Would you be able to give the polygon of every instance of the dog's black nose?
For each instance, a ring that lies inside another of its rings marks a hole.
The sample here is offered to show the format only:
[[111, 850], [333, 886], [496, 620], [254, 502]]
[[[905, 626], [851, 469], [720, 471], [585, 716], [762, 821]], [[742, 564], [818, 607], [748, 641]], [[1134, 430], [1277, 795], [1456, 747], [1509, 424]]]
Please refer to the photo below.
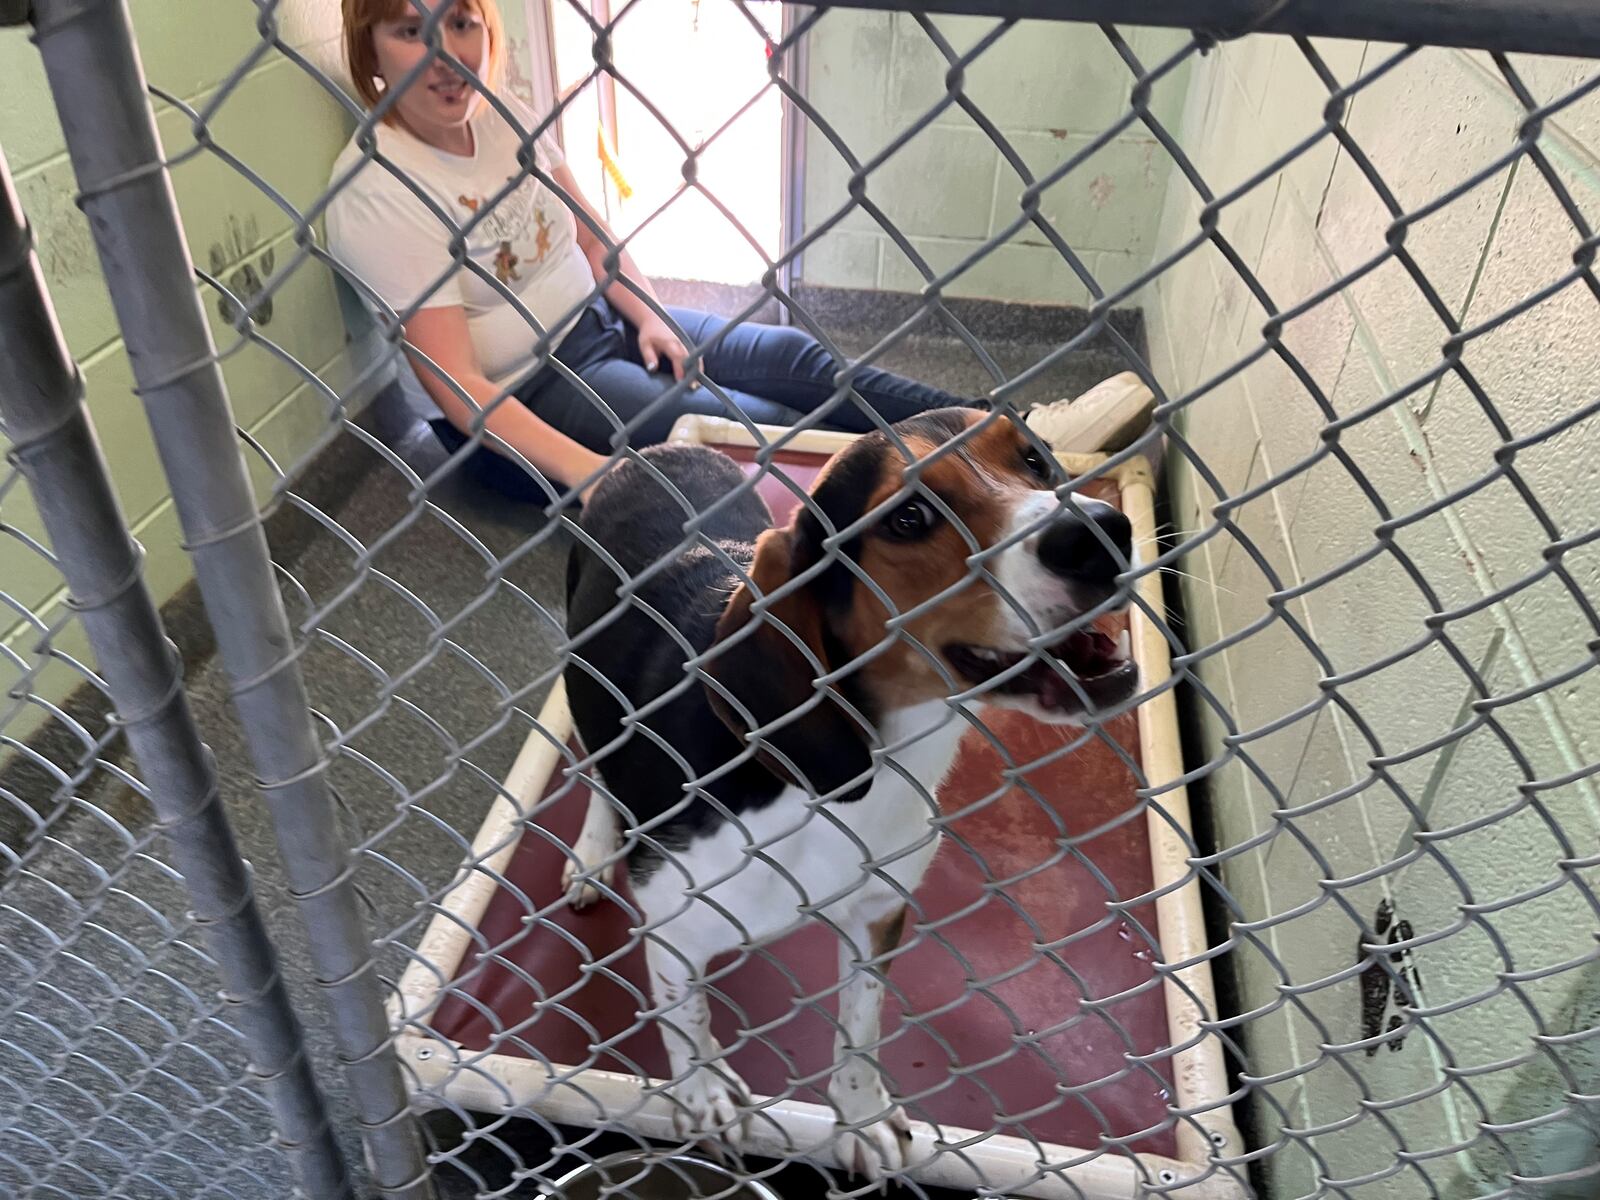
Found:
[[1131, 524], [1126, 516], [1110, 505], [1095, 501], [1085, 501], [1078, 509], [1065, 511], [1053, 519], [1038, 543], [1038, 553], [1041, 563], [1056, 576], [1075, 582], [1110, 586], [1131, 560]]

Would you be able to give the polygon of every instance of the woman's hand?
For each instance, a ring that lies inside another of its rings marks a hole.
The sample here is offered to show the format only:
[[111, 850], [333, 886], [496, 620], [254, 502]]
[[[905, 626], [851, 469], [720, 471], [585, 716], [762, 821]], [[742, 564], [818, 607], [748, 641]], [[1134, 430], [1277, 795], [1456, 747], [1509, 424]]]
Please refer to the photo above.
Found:
[[[581, 211], [575, 223], [575, 237], [581, 251], [589, 262], [595, 279], [604, 289], [606, 296], [620, 314], [637, 328], [641, 359], [647, 370], [653, 373], [660, 369], [663, 358], [669, 363], [676, 380], [682, 381], [686, 371], [687, 349], [637, 291], [659, 305], [660, 301], [648, 279], [638, 268], [625, 244], [619, 243], [603, 217], [584, 196], [568, 164], [564, 163], [552, 170], [552, 178]], [[619, 273], [634, 286], [626, 286], [618, 277]]]
[[595, 475], [580, 492], [578, 498], [580, 504], [586, 504], [595, 489], [605, 477], [611, 466], [615, 465], [610, 456], [588, 452], [590, 456], [587, 467], [582, 471], [581, 479]]
[[[686, 372], [688, 353], [682, 342], [637, 292], [659, 305], [660, 301], [648, 279], [638, 268], [624, 244], [619, 244], [604, 218], [584, 196], [568, 164], [564, 163], [553, 169], [552, 178], [582, 212], [575, 223], [575, 237], [581, 251], [589, 262], [595, 279], [604, 289], [606, 296], [620, 314], [637, 328], [640, 357], [647, 370], [653, 373], [661, 369], [663, 359], [669, 364], [676, 380], [683, 381]], [[618, 273], [633, 285], [627, 287], [618, 277]]]
[[641, 358], [647, 370], [654, 372], [658, 370], [663, 359], [669, 363], [676, 379], [681, 381], [684, 377], [688, 352], [679, 338], [675, 336], [661, 319], [652, 314], [638, 326], [638, 341]]

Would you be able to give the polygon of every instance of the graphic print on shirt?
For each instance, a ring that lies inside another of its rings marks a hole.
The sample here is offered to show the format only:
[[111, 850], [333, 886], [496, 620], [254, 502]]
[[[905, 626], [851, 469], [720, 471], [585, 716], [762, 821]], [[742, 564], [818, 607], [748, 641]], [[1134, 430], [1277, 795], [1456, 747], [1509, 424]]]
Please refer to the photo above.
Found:
[[[513, 248], [517, 242], [528, 236], [530, 223], [536, 228], [533, 263], [541, 263], [552, 248], [550, 232], [553, 226], [543, 204], [539, 203], [537, 181], [529, 176], [511, 193], [486, 209], [470, 234], [470, 241], [495, 245], [494, 268], [496, 276], [502, 283], [522, 280], [522, 275], [515, 269], [525, 261]], [[475, 217], [486, 204], [486, 197], [461, 194], [456, 200]]]
[[535, 219], [538, 229], [536, 240], [537, 261], [542, 261], [551, 248], [551, 223], [547, 218], [544, 210], [541, 206], [535, 213]]
[[521, 261], [512, 251], [510, 242], [502, 241], [495, 257], [495, 270], [496, 276], [502, 283], [514, 280], [520, 280], [521, 276], [515, 270], [517, 264]]

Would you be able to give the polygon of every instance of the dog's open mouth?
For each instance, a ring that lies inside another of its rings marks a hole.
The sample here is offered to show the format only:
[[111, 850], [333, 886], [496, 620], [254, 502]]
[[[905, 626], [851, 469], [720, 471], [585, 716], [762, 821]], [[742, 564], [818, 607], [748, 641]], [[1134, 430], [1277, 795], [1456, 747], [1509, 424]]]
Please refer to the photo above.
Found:
[[1138, 669], [1130, 656], [1126, 629], [1116, 639], [1093, 627], [1076, 631], [1052, 648], [1054, 660], [1025, 651], [1005, 650], [960, 642], [944, 646], [945, 658], [965, 680], [974, 685], [984, 684], [1031, 658], [1030, 664], [989, 688], [984, 694], [989, 697], [1029, 697], [1045, 710], [1068, 715], [1085, 710], [1084, 696], [1096, 710], [1112, 709], [1128, 700], [1137, 689]]

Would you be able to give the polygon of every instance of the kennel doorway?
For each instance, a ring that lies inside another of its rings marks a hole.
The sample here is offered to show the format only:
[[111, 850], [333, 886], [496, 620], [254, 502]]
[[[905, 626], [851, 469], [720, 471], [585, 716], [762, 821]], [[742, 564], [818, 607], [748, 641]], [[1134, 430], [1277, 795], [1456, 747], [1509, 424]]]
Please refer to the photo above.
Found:
[[766, 0], [741, 6], [695, 0], [672, 0], [645, 5], [619, 26], [609, 53], [632, 65], [622, 82], [595, 66], [593, 25], [607, 25], [624, 6], [611, 0], [583, 0], [582, 4], [533, 5], [549, 14], [554, 93], [570, 104], [562, 119], [563, 134], [582, 187], [602, 205], [610, 223], [640, 262], [652, 262], [654, 274], [673, 280], [736, 286], [754, 285], [793, 237], [785, 227], [786, 205], [799, 166], [785, 150], [789, 119], [782, 96], [769, 77], [769, 44], [783, 38], [788, 6]]

